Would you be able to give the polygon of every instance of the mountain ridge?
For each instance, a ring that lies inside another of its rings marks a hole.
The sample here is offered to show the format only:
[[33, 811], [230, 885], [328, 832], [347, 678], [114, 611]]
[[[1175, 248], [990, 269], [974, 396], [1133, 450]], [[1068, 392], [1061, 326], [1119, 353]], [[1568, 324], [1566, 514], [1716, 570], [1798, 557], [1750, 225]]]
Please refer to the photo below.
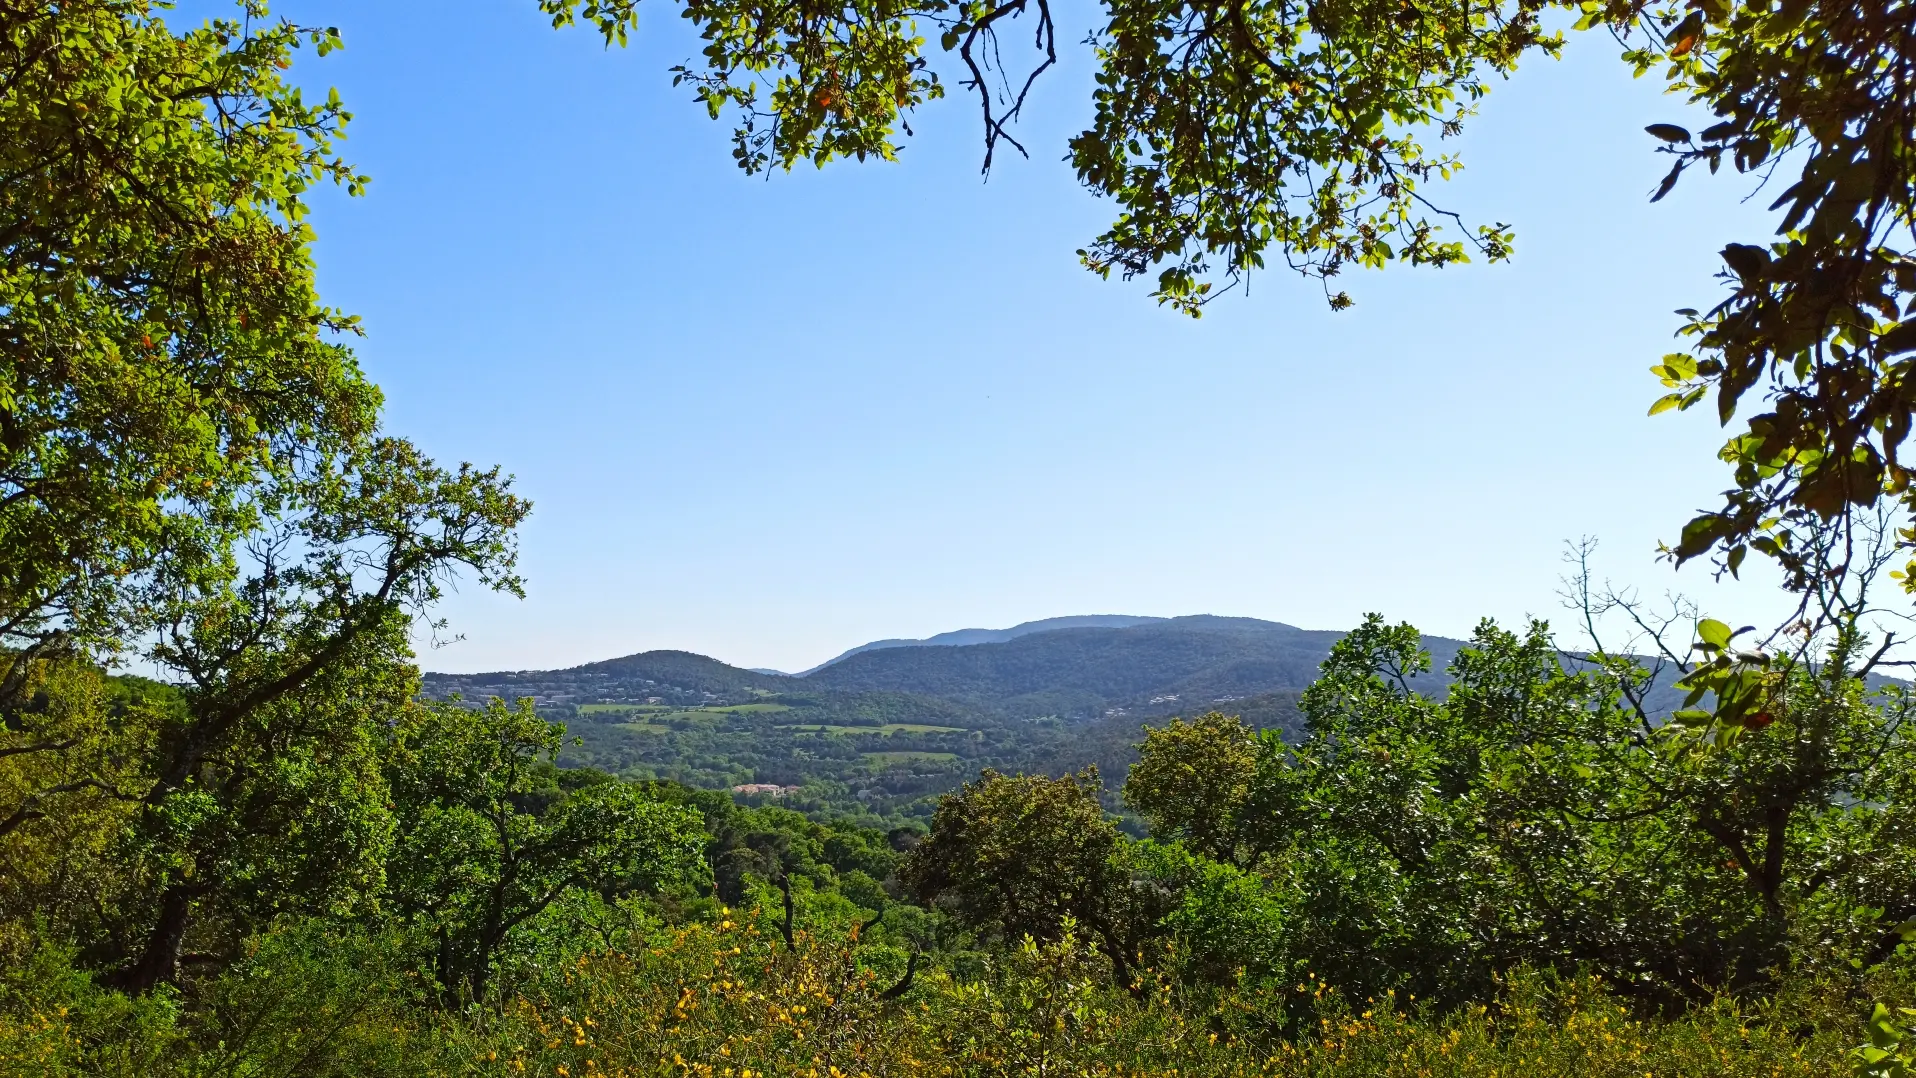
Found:
[[[1305, 630], [1275, 622], [1203, 615], [1173, 618], [1090, 615], [1025, 623], [1007, 630], [960, 630], [932, 638], [946, 643], [864, 649], [802, 677], [744, 669], [686, 651], [653, 650], [561, 669], [422, 675], [422, 694], [428, 697], [531, 699], [540, 714], [567, 727], [560, 765], [597, 767], [632, 779], [668, 779], [708, 789], [760, 785], [801, 788], [807, 810], [925, 816], [940, 796], [989, 767], [1005, 773], [1056, 774], [1094, 765], [1111, 781], [1121, 781], [1144, 730], [1177, 716], [1223, 709], [1293, 739], [1304, 729], [1295, 700], [1341, 633]], [[1440, 663], [1454, 653], [1454, 642], [1431, 640]], [[1118, 808], [1112, 786], [1105, 791], [1109, 806]]]
[[972, 628], [944, 632], [925, 638], [890, 638], [867, 642], [841, 653], [833, 658], [791, 676], [806, 677], [855, 655], [870, 651], [904, 647], [935, 646], [965, 646], [984, 643], [1001, 643], [1036, 633], [1072, 628], [1127, 628], [1142, 624], [1173, 620], [1161, 617], [1128, 615], [1071, 615], [1025, 622], [1000, 630]]
[[[942, 713], [951, 703], [1005, 720], [1053, 717], [1077, 723], [1112, 714], [1141, 713], [1167, 703], [1198, 709], [1273, 692], [1298, 692], [1309, 684], [1342, 631], [1312, 630], [1255, 618], [1191, 615], [1169, 618], [1126, 615], [1080, 615], [1027, 622], [1002, 630], [961, 629], [916, 641], [873, 641], [798, 675], [744, 668], [682, 650], [655, 650], [559, 669], [423, 675], [422, 686], [428, 696], [532, 698], [541, 708], [621, 704], [689, 707], [732, 706], [794, 693], [809, 697], [879, 693], [899, 699], [922, 697]], [[1439, 692], [1448, 679], [1442, 673], [1463, 642], [1439, 637], [1424, 638], [1434, 662], [1430, 688]]]
[[[1259, 619], [1202, 615], [1147, 619], [1118, 614], [1028, 622], [1008, 630], [959, 630], [927, 639], [958, 642], [858, 648], [802, 676], [741, 668], [686, 651], [656, 650], [556, 670], [422, 675], [423, 696], [531, 698], [541, 715], [567, 726], [561, 765], [591, 765], [631, 778], [662, 778], [710, 789], [753, 784], [802, 787], [811, 809], [925, 815], [941, 795], [989, 768], [1005, 773], [1056, 774], [1095, 764], [1107, 779], [1107, 804], [1118, 807], [1110, 782], [1121, 780], [1145, 728], [1218, 710], [1294, 741], [1305, 733], [1299, 698], [1344, 632], [1308, 629]], [[1425, 635], [1433, 669], [1411, 684], [1432, 698], [1448, 695], [1449, 669], [1465, 641]], [[1682, 695], [1661, 688], [1652, 709], [1667, 712]]]
[[[1154, 704], [1175, 702], [1204, 710], [1247, 696], [1276, 691], [1300, 691], [1315, 679], [1320, 665], [1343, 632], [1307, 629], [1258, 619], [1195, 615], [1112, 628], [1055, 628], [1004, 641], [932, 648], [882, 649], [861, 652], [821, 668], [802, 680], [827, 689], [922, 693], [959, 702], [1012, 718], [1054, 715], [1069, 720], [1088, 720], [1109, 712], [1134, 712]], [[1426, 640], [1436, 670], [1445, 668], [1462, 642], [1433, 637]], [[1433, 689], [1448, 680], [1437, 675]]]

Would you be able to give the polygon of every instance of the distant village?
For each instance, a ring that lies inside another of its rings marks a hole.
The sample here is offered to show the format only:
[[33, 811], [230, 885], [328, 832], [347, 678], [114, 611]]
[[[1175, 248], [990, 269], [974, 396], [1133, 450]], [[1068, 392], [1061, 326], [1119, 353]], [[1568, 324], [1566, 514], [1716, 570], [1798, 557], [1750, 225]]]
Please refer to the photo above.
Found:
[[802, 788], [798, 786], [782, 786], [775, 784], [753, 783], [732, 786], [731, 791], [738, 794], [757, 795], [764, 795], [772, 797], [780, 797], [797, 792]]

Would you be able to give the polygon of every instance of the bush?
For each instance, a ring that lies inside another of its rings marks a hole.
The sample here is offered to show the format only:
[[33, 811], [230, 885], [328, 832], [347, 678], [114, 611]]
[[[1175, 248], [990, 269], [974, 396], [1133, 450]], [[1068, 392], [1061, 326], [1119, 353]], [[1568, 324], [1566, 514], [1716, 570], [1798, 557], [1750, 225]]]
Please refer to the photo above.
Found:
[[20, 925], [0, 927], [0, 1074], [12, 1078], [115, 1078], [165, 1074], [182, 1038], [177, 997], [170, 992], [134, 998], [97, 986], [89, 975], [77, 969], [70, 950], [40, 942]]
[[1314, 999], [1323, 1017], [1291, 1038], [1276, 1034], [1294, 1000], [1288, 991], [1232, 988], [1198, 998], [1163, 979], [1133, 994], [1111, 987], [1106, 960], [1072, 930], [1054, 944], [1031, 942], [991, 958], [982, 976], [963, 980], [942, 969], [921, 972], [898, 994], [896, 973], [874, 969], [854, 939], [797, 934], [792, 948], [750, 917], [676, 929], [626, 950], [586, 957], [486, 1019], [447, 1029], [470, 1073], [503, 1077], [668, 1074], [696, 1078], [946, 1076], [969, 1078], [1033, 1075], [1331, 1078], [1638, 1078], [1643, 1075], [1808, 1078], [1833, 1073], [1857, 1037], [1857, 1013], [1844, 992], [1805, 985], [1750, 1008], [1726, 996], [1673, 1019], [1640, 1014], [1598, 980], [1522, 971], [1505, 979], [1496, 1000], [1444, 1013], [1393, 997], [1349, 1007], [1309, 979], [1298, 987]]
[[259, 1078], [370, 1078], [431, 1073], [420, 1066], [431, 1056], [437, 1033], [420, 1025], [416, 1000], [393, 961], [404, 952], [390, 940], [299, 925], [266, 936], [247, 958], [198, 991], [191, 1008], [170, 988], [135, 997], [102, 986], [76, 965], [71, 951], [16, 936], [0, 946], [0, 1072], [8, 1078]]
[[[1718, 1078], [1809, 1078], [1836, 1073], [1861, 1032], [1853, 985], [1798, 983], [1757, 1005], [1722, 996], [1672, 1018], [1643, 1014], [1598, 980], [1522, 970], [1504, 978], [1494, 999], [1445, 1012], [1396, 996], [1348, 1004], [1308, 974], [1297, 985], [1189, 989], [1153, 972], [1133, 993], [1111, 986], [1108, 961], [1071, 926], [1052, 943], [1029, 941], [986, 957], [973, 976], [911, 963], [898, 947], [862, 942], [852, 929], [797, 930], [787, 945], [776, 909], [756, 908], [697, 925], [634, 928], [618, 946], [546, 968], [497, 1006], [441, 1011], [389, 958], [406, 950], [387, 939], [295, 927], [273, 933], [186, 1008], [168, 991], [134, 998], [97, 986], [62, 950], [11, 943], [0, 977], [0, 1073], [9, 1078], [612, 1078], [663, 1075], [685, 1078], [891, 1078], [1050, 1075], [1092, 1078]], [[1893, 1002], [1911, 999], [1908, 980], [1880, 977], [1863, 989]], [[1319, 1015], [1303, 1029], [1285, 1030], [1301, 994]]]

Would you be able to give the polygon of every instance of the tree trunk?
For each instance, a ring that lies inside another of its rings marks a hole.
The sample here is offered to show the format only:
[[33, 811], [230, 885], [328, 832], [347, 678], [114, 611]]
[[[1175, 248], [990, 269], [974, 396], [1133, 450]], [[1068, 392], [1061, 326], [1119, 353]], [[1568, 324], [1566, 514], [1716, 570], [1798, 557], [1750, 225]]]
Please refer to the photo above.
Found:
[[173, 884], [163, 892], [159, 914], [148, 937], [145, 950], [136, 963], [122, 974], [121, 983], [126, 990], [138, 994], [146, 993], [161, 984], [173, 982], [177, 975], [180, 955], [190, 917], [192, 900], [204, 888], [185, 884]]
[[1128, 992], [1135, 998], [1143, 998], [1144, 990], [1142, 983], [1134, 977], [1129, 954], [1115, 932], [1099, 918], [1091, 918], [1087, 921], [1099, 936], [1105, 952], [1113, 967], [1113, 978], [1116, 985]]

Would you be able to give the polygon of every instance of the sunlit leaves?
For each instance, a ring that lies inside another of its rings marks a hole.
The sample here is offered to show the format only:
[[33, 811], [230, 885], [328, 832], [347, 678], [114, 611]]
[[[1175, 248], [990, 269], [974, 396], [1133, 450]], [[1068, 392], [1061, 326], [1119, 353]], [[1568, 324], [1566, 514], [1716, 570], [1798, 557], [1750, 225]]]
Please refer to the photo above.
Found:
[[338, 32], [273, 23], [257, 5], [182, 32], [170, 28], [151, 5], [125, 0], [19, 4], [5, 16], [0, 55], [0, 453], [0, 620], [9, 647], [30, 647], [61, 631], [90, 644], [112, 644], [162, 560], [178, 579], [225, 572], [226, 546], [256, 518], [252, 485], [371, 433], [380, 399], [333, 336], [356, 329], [355, 320], [322, 306], [313, 289], [305, 199], [314, 185], [334, 181], [356, 192], [365, 181], [332, 148], [348, 116], [335, 94], [311, 103], [281, 75], [298, 48], [336, 49]]
[[1750, 548], [1778, 560], [1792, 588], [1809, 588], [1818, 569], [1807, 538], [1888, 497], [1913, 510], [1909, 470], [1900, 457], [1916, 404], [1902, 320], [1916, 291], [1916, 267], [1909, 255], [1916, 202], [1916, 79], [1908, 44], [1916, 10], [1910, 3], [1862, 4], [1809, 0], [1781, 5], [1714, 2], [1645, 11], [1635, 25], [1641, 41], [1629, 56], [1642, 72], [1662, 64], [1672, 85], [1719, 118], [1697, 135], [1667, 123], [1648, 128], [1678, 160], [1656, 194], [1666, 194], [1689, 165], [1729, 166], [1782, 186], [1769, 208], [1780, 213], [1776, 240], [1765, 245], [1733, 243], [1722, 249], [1728, 298], [1683, 326], [1699, 360], [1695, 374], [1664, 381], [1682, 392], [1661, 398], [1652, 411], [1688, 406], [1713, 393], [1720, 421], [1730, 425], [1753, 397], [1761, 401], [1722, 449], [1736, 479], [1721, 508], [1693, 519], [1670, 552], [1680, 561], [1715, 553], [1727, 569]]
[[[1221, 5], [1170, 0], [1126, 0], [1108, 7], [1108, 21], [1092, 38], [1099, 64], [1093, 125], [1070, 144], [1070, 157], [1084, 185], [1119, 204], [1119, 220], [1080, 253], [1087, 267], [1103, 275], [1155, 273], [1157, 299], [1193, 314], [1221, 291], [1275, 260], [1322, 282], [1333, 308], [1351, 303], [1328, 282], [1348, 266], [1380, 267], [1393, 262], [1441, 266], [1477, 256], [1496, 261], [1509, 257], [1513, 235], [1503, 223], [1467, 227], [1427, 201], [1419, 188], [1455, 174], [1459, 161], [1424, 149], [1429, 135], [1454, 135], [1493, 75], [1508, 72], [1530, 48], [1554, 53], [1559, 40], [1540, 31], [1535, 3], [1468, 0], [1415, 4], [1405, 0], [1271, 0]], [[984, 106], [987, 151], [1009, 135], [1031, 77], [1051, 65], [1051, 10], [1043, 1], [861, 0], [821, 6], [745, 0], [689, 0], [683, 11], [707, 40], [703, 65], [675, 69], [675, 81], [691, 85], [712, 116], [735, 115], [734, 157], [747, 172], [845, 156], [892, 158], [905, 112], [944, 94], [944, 85], [924, 54], [928, 31], [962, 62], [960, 81]], [[621, 42], [636, 19], [636, 0], [539, 0], [556, 24], [593, 22], [609, 42]], [[1008, 71], [996, 34], [1027, 14], [1036, 33], [1036, 59], [1022, 76]]]
[[483, 998], [500, 956], [538, 915], [570, 895], [596, 893], [606, 901], [678, 883], [710, 883], [702, 849], [707, 838], [693, 809], [656, 801], [635, 785], [616, 781], [589, 785], [546, 804], [537, 800], [538, 765], [556, 757], [564, 728], [539, 718], [528, 699], [511, 708], [496, 699], [475, 710], [452, 704], [421, 704], [407, 709], [398, 723], [385, 765], [399, 817], [388, 901], [408, 924], [440, 942], [428, 968], [448, 998]]
[[[790, 3], [761, 0], [687, 0], [680, 14], [697, 26], [705, 42], [703, 65], [674, 67], [674, 83], [688, 85], [714, 119], [731, 113], [736, 119], [732, 152], [738, 165], [749, 173], [807, 162], [822, 166], [836, 157], [894, 159], [905, 112], [944, 94], [938, 78], [926, 68], [918, 19], [957, 28], [981, 16], [980, 5], [955, 5], [943, 0], [903, 4], [890, 0], [857, 0], [842, 4]], [[622, 44], [637, 21], [637, 0], [538, 0], [557, 26], [581, 20], [595, 24], [608, 42]]]
[[[514, 529], [528, 508], [497, 470], [440, 467], [379, 428], [380, 397], [339, 339], [358, 322], [321, 304], [315, 289], [306, 199], [317, 184], [336, 183], [357, 194], [366, 181], [333, 152], [348, 116], [334, 92], [312, 102], [284, 76], [299, 48], [338, 49], [338, 30], [278, 23], [254, 0], [169, 26], [170, 5], [128, 0], [14, 4], [0, 18], [0, 417], [0, 667], [0, 718], [9, 732], [39, 736], [19, 675], [45, 654], [72, 650], [113, 663], [137, 657], [184, 686], [160, 736], [129, 742], [109, 725], [59, 747], [63, 766], [120, 753], [119, 769], [94, 768], [89, 789], [132, 807], [116, 856], [113, 924], [91, 926], [85, 946], [130, 989], [172, 980], [189, 939], [230, 956], [251, 927], [290, 912], [341, 914], [373, 899], [389, 820], [381, 793], [374, 732], [414, 690], [410, 630], [456, 573], [516, 592]], [[75, 779], [25, 794], [32, 813]]]
[[1525, 50], [1557, 48], [1526, 7], [1466, 1], [1419, 5], [1383, 0], [1297, 4], [1290, 0], [1214, 5], [1165, 0], [1111, 4], [1108, 23], [1094, 39], [1100, 64], [1093, 125], [1071, 142], [1072, 161], [1086, 187], [1117, 202], [1120, 216], [1081, 256], [1094, 272], [1132, 277], [1155, 270], [1158, 300], [1192, 313], [1227, 286], [1266, 266], [1268, 258], [1321, 281], [1334, 308], [1350, 302], [1327, 283], [1349, 265], [1380, 267], [1393, 261], [1442, 266], [1478, 254], [1494, 262], [1508, 256], [1512, 237], [1504, 224], [1451, 234], [1419, 188], [1461, 168], [1455, 157], [1426, 151], [1427, 135], [1453, 133], [1485, 90], [1485, 77], [1510, 70]]
[[[1756, 649], [1740, 650], [1731, 647], [1735, 637], [1752, 631], [1749, 627], [1733, 631], [1726, 623], [1705, 617], [1697, 622], [1694, 649], [1700, 659], [1674, 686], [1687, 692], [1682, 705], [1671, 717], [1684, 726], [1704, 728], [1720, 743], [1745, 728], [1760, 729], [1774, 721], [1776, 712], [1783, 708], [1782, 693], [1787, 677], [1787, 665], [1776, 663], [1770, 655]], [[1743, 555], [1733, 550], [1730, 561], [1740, 564]], [[1707, 708], [1697, 706], [1705, 702], [1712, 704]]]
[[1857, 1048], [1852, 1054], [1854, 1073], [1858, 1078], [1907, 1078], [1916, 1071], [1916, 1009], [1901, 1007], [1893, 1009], [1879, 1002], [1875, 1004], [1867, 1025], [1868, 1043]]

